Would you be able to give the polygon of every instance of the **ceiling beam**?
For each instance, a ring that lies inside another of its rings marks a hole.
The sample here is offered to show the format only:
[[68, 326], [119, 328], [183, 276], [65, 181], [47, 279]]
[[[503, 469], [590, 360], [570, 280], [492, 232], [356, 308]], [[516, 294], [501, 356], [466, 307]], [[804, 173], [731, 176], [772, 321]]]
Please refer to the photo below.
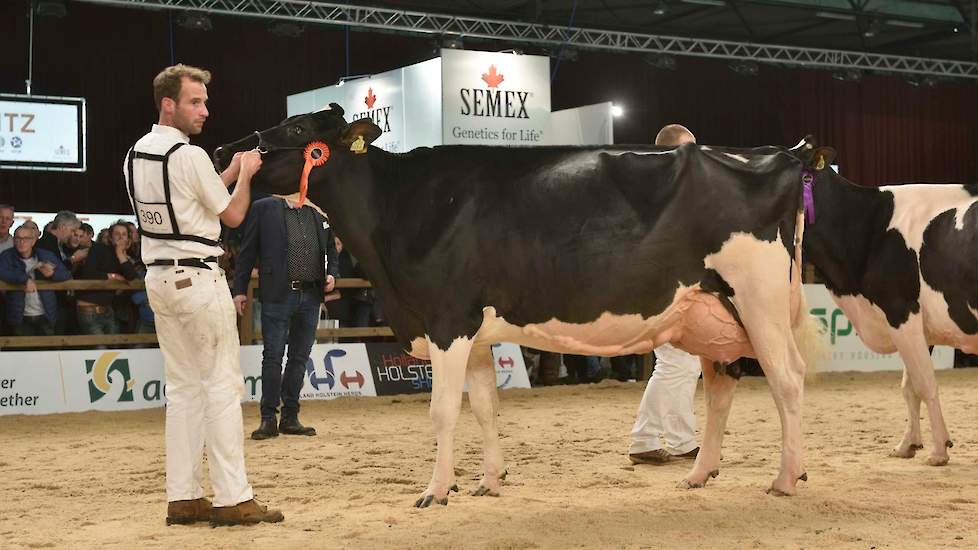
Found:
[[954, 60], [924, 58], [872, 53], [682, 37], [500, 20], [305, 0], [74, 0], [80, 2], [114, 6], [200, 12], [254, 18], [288, 20], [344, 27], [355, 27], [429, 36], [454, 37], [469, 37], [550, 47], [563, 44], [577, 49], [610, 52], [665, 53], [674, 55], [735, 60], [748, 60], [809, 68], [839, 69], [846, 68], [887, 71], [895, 73], [978, 79], [978, 63]]

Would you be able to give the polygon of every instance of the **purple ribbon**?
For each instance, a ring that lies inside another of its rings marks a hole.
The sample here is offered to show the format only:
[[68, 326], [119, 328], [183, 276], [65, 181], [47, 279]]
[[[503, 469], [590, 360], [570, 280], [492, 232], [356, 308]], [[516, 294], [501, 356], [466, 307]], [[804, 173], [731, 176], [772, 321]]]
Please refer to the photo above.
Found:
[[811, 224], [815, 222], [815, 207], [813, 195], [813, 189], [815, 178], [813, 173], [807, 169], [802, 172], [803, 194], [803, 201], [805, 213], [806, 223]]

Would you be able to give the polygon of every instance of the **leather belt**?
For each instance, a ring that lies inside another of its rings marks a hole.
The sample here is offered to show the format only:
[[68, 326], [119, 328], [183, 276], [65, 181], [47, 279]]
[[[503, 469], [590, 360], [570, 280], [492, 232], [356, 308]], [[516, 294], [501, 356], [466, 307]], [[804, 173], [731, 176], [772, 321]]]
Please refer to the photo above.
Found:
[[313, 281], [291, 281], [289, 284], [291, 290], [305, 290], [314, 289], [322, 286], [322, 283]]
[[172, 259], [158, 259], [146, 265], [149, 266], [181, 266], [194, 267], [206, 269], [213, 269], [204, 262], [217, 263], [217, 258], [213, 256], [202, 259], [198, 258]]
[[88, 305], [76, 304], [77, 310], [82, 311], [92, 312], [96, 314], [102, 314], [107, 313], [111, 311], [111, 306], [93, 305]]

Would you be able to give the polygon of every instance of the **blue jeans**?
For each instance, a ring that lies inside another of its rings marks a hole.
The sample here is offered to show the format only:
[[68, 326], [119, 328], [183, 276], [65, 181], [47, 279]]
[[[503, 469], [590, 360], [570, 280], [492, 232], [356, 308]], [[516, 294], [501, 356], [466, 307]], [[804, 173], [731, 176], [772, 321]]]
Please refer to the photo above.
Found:
[[80, 332], [87, 335], [118, 334], [119, 330], [113, 309], [109, 307], [101, 313], [96, 313], [92, 310], [84, 309], [77, 309], [77, 316]]
[[[262, 420], [275, 420], [280, 402], [282, 405], [282, 417], [296, 417], [299, 411], [299, 394], [303, 385], [305, 369], [315, 337], [323, 295], [322, 289], [289, 291], [284, 303], [262, 303], [261, 318], [263, 346], [261, 416]], [[282, 361], [287, 343], [288, 355], [283, 376]]]

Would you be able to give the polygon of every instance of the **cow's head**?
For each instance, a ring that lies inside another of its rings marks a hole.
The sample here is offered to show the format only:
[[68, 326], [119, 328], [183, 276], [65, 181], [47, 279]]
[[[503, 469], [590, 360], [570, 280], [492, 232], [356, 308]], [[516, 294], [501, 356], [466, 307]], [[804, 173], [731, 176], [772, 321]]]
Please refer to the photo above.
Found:
[[795, 146], [789, 150], [792, 154], [801, 160], [805, 169], [809, 170], [820, 171], [829, 167], [835, 158], [837, 153], [833, 148], [824, 146], [819, 147], [816, 142], [813, 136], [809, 135], [804, 138]]
[[[253, 134], [217, 148], [213, 155], [215, 166], [220, 172], [226, 169], [235, 153], [257, 148], [262, 154], [263, 166], [252, 179], [252, 185], [255, 190], [276, 195], [291, 195], [299, 191], [300, 179], [307, 164], [307, 157], [315, 161], [310, 177], [310, 181], [343, 162], [350, 156], [365, 152], [368, 145], [381, 134], [381, 130], [369, 119], [361, 119], [348, 124], [343, 118], [344, 110], [333, 102], [328, 108], [316, 112], [290, 117], [276, 126]], [[325, 149], [316, 143], [326, 145]]]

